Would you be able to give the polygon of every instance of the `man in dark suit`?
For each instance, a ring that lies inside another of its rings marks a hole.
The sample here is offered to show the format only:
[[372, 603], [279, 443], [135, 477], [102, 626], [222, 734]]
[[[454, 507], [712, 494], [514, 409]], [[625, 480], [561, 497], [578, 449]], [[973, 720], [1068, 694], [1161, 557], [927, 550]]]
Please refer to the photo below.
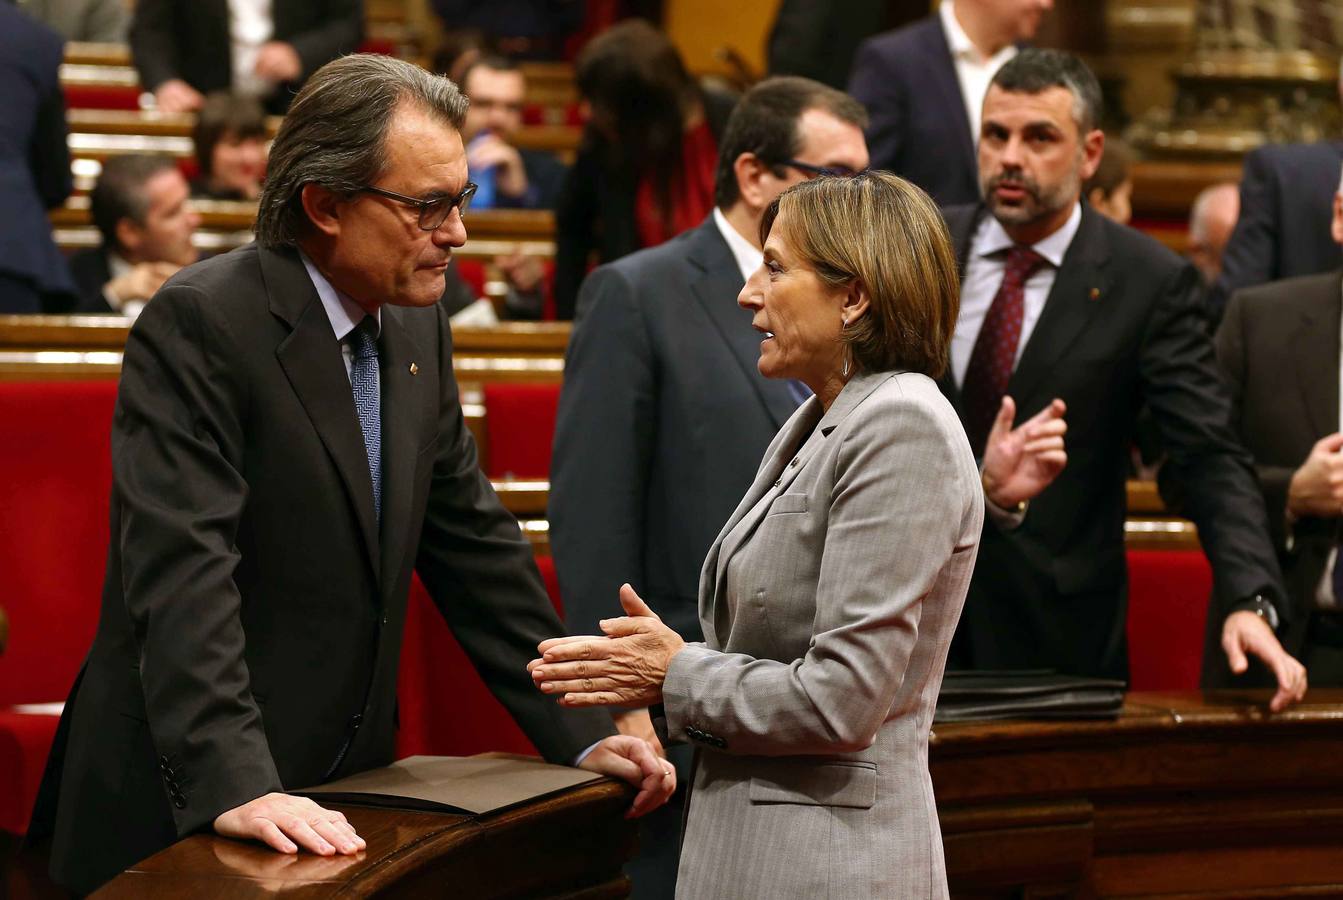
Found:
[[1209, 296], [1209, 309], [1214, 321], [1219, 320], [1231, 295], [1239, 289], [1278, 280], [1328, 272], [1343, 266], [1343, 250], [1329, 239], [1329, 225], [1332, 215], [1331, 201], [1343, 161], [1343, 140], [1311, 144], [1269, 145], [1254, 150], [1245, 156], [1240, 191], [1240, 214], [1222, 259], [1222, 271]]
[[1126, 678], [1125, 471], [1137, 411], [1146, 403], [1160, 432], [1172, 467], [1186, 486], [1187, 506], [1216, 575], [1217, 598], [1208, 616], [1234, 670], [1243, 669], [1247, 652], [1265, 660], [1279, 680], [1275, 709], [1300, 698], [1305, 688], [1305, 670], [1281, 648], [1273, 629], [1288, 613], [1250, 460], [1230, 426], [1230, 402], [1202, 324], [1198, 277], [1194, 269], [1146, 236], [1101, 217], [1080, 202], [1081, 183], [1096, 169], [1105, 139], [1097, 127], [1101, 93], [1092, 73], [1075, 57], [1055, 51], [1027, 50], [1000, 69], [986, 95], [978, 156], [984, 204], [948, 209], [946, 218], [963, 267], [962, 300], [944, 390], [957, 406], [977, 455], [998, 438], [989, 429], [1006, 408], [1028, 415], [1062, 398], [1068, 409], [1068, 464], [1052, 482], [1031, 493], [1002, 498], [986, 483], [990, 512], [950, 665], [959, 668], [1004, 669], [1050, 668], [1077, 674]]
[[56, 32], [29, 17], [9, 3], [0, 0], [0, 107], [6, 111], [0, 129], [0, 195], [4, 196], [5, 211], [0, 223], [0, 313], [66, 312], [75, 300], [76, 288], [52, 236], [47, 210], [62, 204], [72, 187], [66, 136], [64, 101], [58, 77], [64, 42]]
[[[1306, 664], [1313, 686], [1343, 686], [1343, 573], [1338, 556], [1343, 498], [1343, 436], [1340, 432], [1340, 311], [1343, 306], [1343, 272], [1338, 270], [1246, 288], [1233, 295], [1216, 337], [1217, 354], [1231, 386], [1240, 436], [1252, 454], [1288, 591], [1293, 617], [1283, 636], [1284, 646]], [[1332, 241], [1343, 246], [1343, 193], [1334, 192], [1331, 232]], [[1205, 667], [1204, 682], [1211, 687], [1231, 683], [1223, 666]]]
[[[632, 254], [595, 270], [583, 284], [567, 356], [555, 438], [549, 513], [552, 546], [569, 627], [576, 633], [595, 633], [599, 619], [621, 614], [617, 589], [628, 580], [685, 640], [701, 640], [697, 609], [699, 571], [710, 544], [752, 481], [766, 446], [803, 398], [796, 385], [764, 378], [758, 373], [759, 335], [735, 298], [762, 259], [758, 227], [763, 211], [785, 188], [826, 169], [856, 172], [867, 167], [863, 108], [843, 93], [804, 78], [770, 78], [746, 93], [729, 118], [720, 147], [715, 212], [699, 226], [662, 245]], [[672, 896], [679, 820], [671, 805], [661, 813], [663, 831], [651, 819], [640, 844], [660, 856], [631, 870], [637, 897]], [[652, 735], [646, 711], [619, 716], [621, 729]], [[671, 757], [685, 771], [689, 753]]]
[[189, 204], [189, 185], [172, 159], [164, 156], [129, 154], [107, 158], [90, 197], [90, 213], [102, 239], [100, 246], [77, 252], [69, 262], [81, 296], [73, 311], [82, 314], [118, 313], [134, 319], [167, 279], [199, 256], [192, 240], [201, 218]]
[[1017, 44], [1033, 37], [1045, 12], [1052, 8], [1053, 0], [953, 0], [943, 0], [938, 11], [920, 22], [869, 39], [859, 49], [849, 81], [849, 92], [869, 109], [872, 121], [867, 133], [873, 168], [886, 169], [916, 183], [942, 205], [972, 203], [979, 200], [975, 147], [982, 96], [994, 72], [1017, 52]]
[[533, 563], [532, 550], [480, 471], [452, 375], [451, 336], [439, 300], [451, 251], [467, 239], [459, 212], [471, 197], [460, 130], [466, 102], [451, 82], [389, 57], [355, 55], [332, 63], [311, 78], [276, 137], [253, 245], [183, 270], [148, 305], [128, 338], [113, 430], [112, 542], [100, 621], [92, 648], [68, 702], [33, 820], [38, 834], [53, 829], [52, 871], [59, 882], [85, 892], [182, 836], [203, 830], [262, 841], [280, 852], [355, 853], [364, 845], [341, 816], [286, 792], [390, 763], [393, 757], [398, 659], [412, 568], [417, 571], [478, 670], [546, 758], [644, 783], [634, 814], [666, 798], [675, 776], [646, 743], [614, 732], [607, 718], [572, 715], [535, 694], [525, 668], [538, 642], [560, 627]]
[[154, 93], [160, 111], [179, 112], [200, 108], [206, 94], [218, 90], [232, 90], [261, 98], [271, 112], [283, 113], [298, 88], [308, 76], [327, 61], [356, 50], [363, 38], [364, 14], [362, 0], [274, 0], [266, 4], [242, 4], [236, 14], [228, 0], [140, 0], [135, 5], [130, 31], [131, 54], [144, 88]]

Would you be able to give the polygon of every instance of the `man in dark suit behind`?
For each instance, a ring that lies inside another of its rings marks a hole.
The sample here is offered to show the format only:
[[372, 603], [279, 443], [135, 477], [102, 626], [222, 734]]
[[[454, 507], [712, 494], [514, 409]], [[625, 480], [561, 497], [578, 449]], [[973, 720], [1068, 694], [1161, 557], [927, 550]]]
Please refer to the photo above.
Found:
[[311, 78], [276, 137], [254, 244], [191, 267], [174, 277], [146, 307], [128, 338], [113, 428], [112, 538], [99, 630], [69, 699], [34, 815], [35, 833], [53, 830], [52, 872], [60, 883], [85, 892], [182, 836], [211, 828], [226, 836], [259, 840], [282, 852], [355, 853], [364, 845], [340, 815], [284, 793], [392, 762], [398, 661], [411, 572], [415, 569], [477, 669], [547, 759], [644, 782], [635, 813], [666, 798], [675, 778], [646, 743], [613, 733], [609, 718], [568, 713], [535, 693], [525, 668], [538, 642], [561, 627], [537, 574], [530, 547], [480, 471], [452, 373], [451, 338], [439, 300], [451, 251], [467, 239], [460, 212], [471, 194], [459, 132], [466, 103], [451, 82], [389, 57], [356, 55], [334, 62]]
[[165, 156], [129, 154], [107, 158], [90, 197], [90, 213], [102, 239], [99, 246], [81, 250], [69, 262], [81, 295], [73, 312], [81, 314], [119, 313], [134, 319], [168, 278], [199, 257], [193, 239], [201, 218], [189, 204], [189, 186], [173, 159]]
[[[1282, 640], [1286, 648], [1305, 663], [1314, 686], [1343, 686], [1343, 569], [1339, 568], [1340, 515], [1343, 508], [1343, 436], [1340, 432], [1340, 311], [1343, 306], [1343, 272], [1337, 271], [1288, 279], [1237, 291], [1232, 297], [1216, 337], [1217, 354], [1231, 386], [1240, 436], [1254, 457], [1256, 470], [1289, 594], [1292, 616]], [[1343, 192], [1334, 191], [1330, 232], [1332, 241], [1343, 246]], [[1205, 666], [1204, 683], [1210, 687], [1233, 683], [1222, 666]]]
[[[760, 336], [735, 300], [747, 277], [762, 261], [758, 225], [765, 208], [787, 187], [827, 169], [855, 172], [867, 168], [863, 108], [845, 94], [804, 78], [767, 79], [745, 94], [728, 120], [720, 147], [714, 213], [693, 231], [595, 270], [582, 285], [574, 331], [568, 350], [554, 446], [549, 514], [552, 546], [570, 630], [591, 634], [602, 618], [620, 614], [618, 587], [629, 581], [686, 640], [701, 640], [697, 608], [699, 570], [715, 536], [751, 483], [766, 446], [804, 397], [796, 385], [763, 378], [756, 369]], [[674, 888], [679, 817], [673, 803], [648, 822], [641, 842], [644, 852], [630, 870], [636, 897], [671, 897]], [[642, 710], [617, 717], [623, 731], [652, 735], [648, 714]], [[672, 760], [685, 772], [690, 754], [673, 749]]]
[[363, 37], [364, 13], [362, 0], [274, 0], [267, 4], [243, 4], [236, 16], [228, 0], [137, 0], [129, 33], [133, 60], [145, 88], [154, 93], [160, 111], [177, 112], [199, 109], [207, 93], [218, 90], [231, 90], [261, 98], [271, 112], [283, 113], [296, 91], [313, 71], [339, 55], [356, 51]]
[[867, 136], [874, 168], [887, 169], [917, 184], [942, 205], [978, 202], [979, 196], [975, 149], [982, 96], [994, 71], [1017, 52], [1017, 44], [1033, 37], [1045, 12], [1052, 8], [1053, 0], [953, 0], [943, 0], [937, 12], [920, 22], [869, 39], [859, 49], [849, 81], [849, 92], [869, 109], [871, 121]]
[[58, 75], [65, 43], [57, 33], [4, 1], [0, 0], [0, 106], [5, 112], [0, 129], [0, 197], [4, 197], [5, 211], [0, 224], [0, 313], [66, 312], [75, 300], [76, 288], [52, 236], [47, 210], [61, 205], [72, 188], [67, 146], [64, 101]]
[[1251, 462], [1230, 426], [1230, 401], [1202, 323], [1197, 273], [1149, 237], [1100, 217], [1080, 203], [1080, 186], [1099, 162], [1105, 137], [1096, 127], [1101, 95], [1094, 76], [1078, 59], [1056, 51], [1026, 50], [998, 71], [986, 95], [978, 155], [985, 204], [948, 209], [946, 216], [963, 267], [962, 300], [944, 389], [957, 406], [977, 455], [999, 439], [988, 432], [996, 418], [1016, 412], [1027, 415], [1062, 399], [1068, 408], [1068, 465], [1026, 505], [1007, 509], [1020, 495], [999, 501], [986, 477], [990, 514], [950, 664], [957, 668], [1006, 669], [1048, 668], [1079, 674], [1126, 678], [1125, 472], [1137, 410], [1149, 407], [1174, 468], [1187, 488], [1187, 514], [1195, 521], [1216, 577], [1217, 597], [1208, 619], [1234, 670], [1244, 667], [1246, 652], [1264, 659], [1279, 679], [1275, 709], [1300, 698], [1305, 688], [1305, 670], [1280, 647], [1273, 628], [1288, 611]]
[[1328, 272], [1343, 266], [1343, 250], [1328, 237], [1332, 211], [1331, 202], [1343, 156], [1343, 140], [1310, 144], [1268, 145], [1251, 152], [1245, 156], [1240, 191], [1240, 210], [1237, 224], [1223, 253], [1221, 274], [1210, 293], [1208, 304], [1213, 321], [1219, 320], [1231, 295], [1240, 289], [1273, 281]]

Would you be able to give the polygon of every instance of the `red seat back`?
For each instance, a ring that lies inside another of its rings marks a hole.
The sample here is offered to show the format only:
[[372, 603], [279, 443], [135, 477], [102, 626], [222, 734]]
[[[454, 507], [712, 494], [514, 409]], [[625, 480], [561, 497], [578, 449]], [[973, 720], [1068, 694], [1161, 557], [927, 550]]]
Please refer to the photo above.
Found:
[[0, 383], [0, 421], [4, 422], [5, 439], [0, 442], [0, 599], [10, 618], [9, 648], [0, 658], [0, 705], [64, 700], [92, 640], [97, 621], [109, 535], [110, 429], [117, 385], [114, 381]]
[[1208, 601], [1212, 590], [1212, 572], [1203, 553], [1197, 550], [1131, 550], [1127, 553], [1129, 573], [1129, 606], [1127, 624], [1130, 665], [1130, 689], [1137, 691], [1164, 690], [1197, 690], [1199, 682]]
[[488, 454], [485, 469], [490, 478], [548, 479], [560, 388], [558, 384], [498, 384], [485, 384], [484, 393]]

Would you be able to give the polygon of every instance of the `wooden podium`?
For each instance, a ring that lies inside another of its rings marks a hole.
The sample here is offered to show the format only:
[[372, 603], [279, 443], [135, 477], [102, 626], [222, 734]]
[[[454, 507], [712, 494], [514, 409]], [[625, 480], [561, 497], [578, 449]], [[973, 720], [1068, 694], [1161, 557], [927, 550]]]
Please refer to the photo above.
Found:
[[282, 855], [263, 847], [209, 835], [191, 836], [137, 864], [92, 895], [100, 900], [251, 898], [281, 895], [287, 898], [441, 898], [447, 896], [478, 898], [570, 898], [576, 900], [626, 897], [629, 886], [620, 869], [635, 848], [635, 824], [622, 818], [635, 792], [619, 782], [604, 779], [494, 814], [477, 816], [399, 811], [336, 804], [367, 843], [367, 849], [355, 856]]
[[[1314, 897], [1343, 895], [1343, 690], [1311, 690], [1304, 703], [1280, 715], [1267, 714], [1268, 692], [1130, 694], [1117, 721], [983, 722], [938, 726], [932, 739], [930, 765], [938, 801], [952, 895], [965, 898], [1146, 897]], [[634, 825], [622, 818], [632, 792], [621, 784], [602, 780], [491, 816], [457, 816], [340, 806], [369, 844], [367, 852], [352, 858], [286, 857], [256, 846], [203, 835], [187, 839], [129, 869], [96, 895], [101, 898], [189, 896], [195, 900], [280, 894], [297, 898], [458, 896], [475, 898], [622, 897], [627, 889], [619, 867], [634, 849]]]

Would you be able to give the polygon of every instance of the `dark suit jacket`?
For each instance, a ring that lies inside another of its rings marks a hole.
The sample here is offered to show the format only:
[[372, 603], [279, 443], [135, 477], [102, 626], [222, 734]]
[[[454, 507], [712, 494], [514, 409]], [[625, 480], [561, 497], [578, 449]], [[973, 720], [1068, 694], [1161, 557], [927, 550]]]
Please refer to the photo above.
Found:
[[917, 184], [942, 206], [978, 202], [980, 198], [975, 143], [965, 111], [965, 104], [941, 20], [936, 13], [920, 22], [871, 38], [860, 46], [849, 82], [848, 92], [865, 105], [872, 119], [866, 136], [873, 169], [887, 169]]
[[[1066, 402], [1068, 464], [1058, 478], [1033, 501], [1021, 526], [1009, 532], [988, 520], [951, 665], [987, 669], [1053, 668], [1067, 673], [1127, 677], [1126, 624], [1127, 577], [1124, 544], [1127, 460], [1138, 409], [1147, 404], [1187, 496], [1185, 514], [1195, 521], [1215, 574], [1218, 604], [1209, 611], [1209, 627], [1219, 628], [1229, 605], [1260, 592], [1281, 599], [1281, 579], [1250, 457], [1237, 440], [1231, 425], [1231, 403], [1202, 320], [1198, 277], [1194, 269], [1145, 235], [1111, 222], [1084, 206], [1080, 228], [1068, 249], [1051, 293], [1007, 387], [1017, 404], [1019, 424], [1059, 396]], [[983, 206], [947, 209], [946, 218], [963, 267]], [[942, 387], [959, 407], [960, 391], [948, 375]]]
[[847, 84], [856, 51], [861, 42], [879, 31], [887, 19], [887, 3], [882, 0], [843, 0], [821, 4], [814, 0], [781, 0], [768, 39], [767, 52], [769, 75], [797, 75], [814, 79], [840, 90]]
[[[167, 80], [179, 77], [203, 93], [231, 88], [232, 70], [227, 0], [140, 0], [136, 4], [129, 37], [134, 61], [143, 85], [151, 91]], [[302, 61], [302, 74], [297, 82], [281, 86], [267, 104], [271, 110], [281, 112], [287, 108], [292, 95], [317, 68], [340, 55], [355, 52], [363, 38], [364, 13], [362, 0], [274, 0], [271, 8], [274, 21], [273, 39], [292, 44]]]
[[1237, 225], [1223, 255], [1223, 270], [1210, 295], [1209, 302], [1214, 321], [1220, 318], [1231, 295], [1239, 289], [1278, 280], [1329, 272], [1343, 265], [1343, 250], [1330, 238], [1329, 226], [1332, 219], [1332, 203], [1343, 168], [1343, 140], [1311, 144], [1269, 145], [1250, 152], [1244, 159], [1240, 211]]
[[69, 266], [79, 290], [79, 298], [73, 311], [78, 314], [106, 314], [115, 312], [109, 304], [103, 294], [103, 288], [111, 278], [110, 266], [107, 252], [103, 246], [79, 251], [70, 257]]
[[591, 634], [599, 619], [619, 614], [618, 587], [628, 580], [660, 616], [688, 640], [702, 640], [697, 609], [699, 573], [709, 547], [751, 483], [767, 445], [797, 405], [784, 382], [767, 380], [757, 372], [760, 335], [750, 326], [751, 315], [735, 303], [744, 282], [727, 245], [711, 219], [668, 242], [595, 270], [583, 287], [578, 318], [568, 350], [554, 446], [549, 512], [551, 541], [570, 627]]
[[548, 760], [566, 762], [611, 730], [605, 715], [573, 717], [537, 693], [524, 668], [538, 641], [562, 631], [533, 563], [532, 551], [480, 472], [452, 373], [451, 337], [442, 308], [383, 308], [380, 340], [383, 478], [381, 531], [377, 525], [364, 445], [340, 348], [318, 296], [296, 253], [248, 246], [183, 270], [148, 304], [129, 335], [113, 428], [112, 539], [98, 631], [67, 708], [33, 820], [38, 833], [54, 825], [51, 868], [58, 881], [84, 892], [180, 837], [208, 827], [219, 814], [270, 791], [300, 788], [392, 762], [400, 637], [414, 568], [483, 677]]
[[[596, 127], [588, 126], [573, 164], [564, 180], [556, 206], [556, 249], [554, 291], [557, 318], [573, 319], [580, 285], [588, 273], [589, 257], [595, 252], [599, 263], [610, 262], [641, 249], [636, 218], [636, 197], [638, 181], [631, 167], [618, 161], [619, 151]], [[703, 95], [706, 120], [716, 140], [720, 139], [735, 103], [735, 97], [716, 91], [706, 91]]]
[[[0, 271], [30, 283], [38, 293], [73, 301], [75, 288], [62, 256], [52, 239], [47, 210], [61, 204], [72, 188], [63, 97], [58, 78], [64, 43], [57, 33], [9, 4], [0, 2], [0, 108], [5, 112], [0, 128], [0, 197], [4, 198], [4, 215], [0, 222]], [[0, 296], [0, 312], [40, 312], [36, 309], [7, 308]]]
[[[1288, 489], [1293, 472], [1305, 461], [1316, 441], [1339, 430], [1339, 400], [1340, 308], [1343, 303], [1343, 273], [1335, 272], [1270, 283], [1235, 293], [1216, 337], [1217, 355], [1231, 387], [1240, 437], [1255, 459], [1257, 475], [1294, 614], [1292, 623], [1280, 635], [1287, 651], [1298, 656], [1303, 646], [1313, 597], [1338, 534], [1339, 519], [1302, 518], [1292, 525], [1290, 547], [1285, 515]], [[1204, 681], [1214, 686], [1230, 681], [1224, 667], [1210, 671], [1206, 653]]]

